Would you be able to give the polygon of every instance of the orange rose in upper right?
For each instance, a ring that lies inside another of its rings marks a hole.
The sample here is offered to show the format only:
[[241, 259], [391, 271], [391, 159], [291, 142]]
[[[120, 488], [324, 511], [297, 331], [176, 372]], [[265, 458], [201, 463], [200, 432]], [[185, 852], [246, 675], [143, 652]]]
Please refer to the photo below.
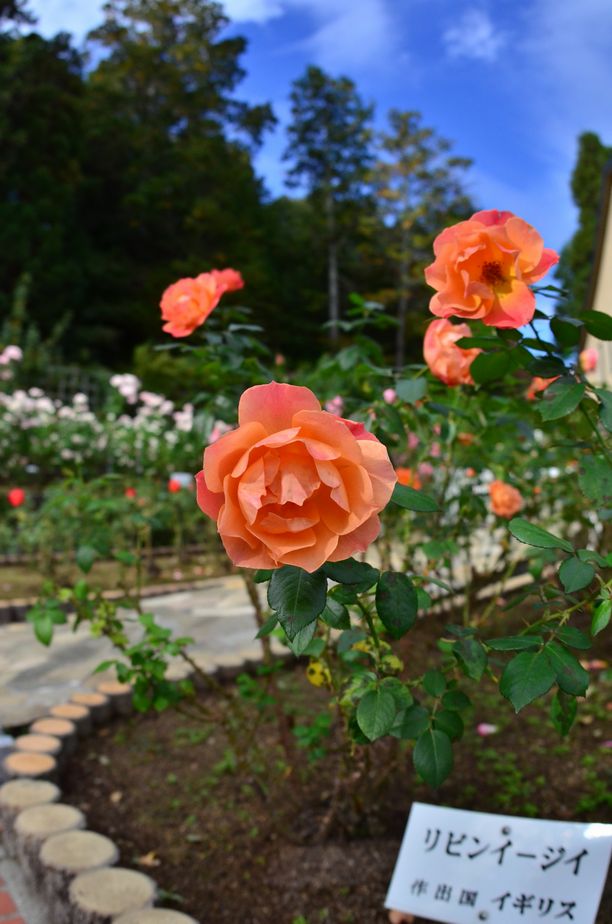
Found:
[[531, 320], [535, 310], [535, 296], [528, 286], [542, 278], [560, 258], [555, 251], [544, 247], [542, 237], [532, 226], [509, 211], [486, 210], [475, 213], [469, 220], [461, 222], [442, 231], [434, 241], [435, 261], [425, 269], [425, 277], [428, 284], [437, 291], [430, 301], [430, 310], [436, 316], [446, 318], [454, 316], [482, 320], [485, 325], [503, 328], [519, 328]]
[[213, 270], [208, 273], [202, 273], [197, 278], [186, 277], [171, 285], [164, 291], [161, 302], [162, 318], [167, 322], [162, 329], [175, 337], [184, 337], [190, 335], [197, 327], [201, 326], [216, 306], [224, 293], [242, 288], [244, 283], [239, 272], [229, 268], [222, 270]]
[[456, 386], [462, 384], [474, 384], [470, 371], [471, 364], [482, 351], [478, 348], [462, 349], [455, 344], [457, 340], [471, 336], [471, 331], [467, 324], [454, 325], [445, 319], [439, 319], [431, 322], [425, 334], [423, 347], [424, 357], [429, 369], [436, 377], [449, 386]]

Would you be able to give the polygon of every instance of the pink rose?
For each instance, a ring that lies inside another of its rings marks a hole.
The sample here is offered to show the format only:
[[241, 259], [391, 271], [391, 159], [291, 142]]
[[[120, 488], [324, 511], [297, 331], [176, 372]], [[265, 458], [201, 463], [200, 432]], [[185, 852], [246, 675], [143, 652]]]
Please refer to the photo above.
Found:
[[392, 388], [388, 388], [383, 391], [383, 400], [388, 404], [393, 404], [397, 397], [396, 391]]
[[596, 369], [598, 363], [599, 353], [597, 349], [590, 347], [592, 348], [587, 348], [580, 353], [579, 358], [579, 362], [581, 370], [586, 373], [593, 371]]

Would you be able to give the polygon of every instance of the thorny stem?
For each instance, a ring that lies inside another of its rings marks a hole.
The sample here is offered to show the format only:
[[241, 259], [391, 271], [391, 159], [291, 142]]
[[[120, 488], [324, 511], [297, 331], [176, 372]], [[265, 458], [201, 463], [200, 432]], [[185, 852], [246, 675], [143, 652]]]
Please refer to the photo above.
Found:
[[612, 458], [597, 426], [583, 402], [579, 406], [590, 427], [595, 435], [605, 456], [607, 461], [612, 465]]
[[362, 601], [358, 599], [357, 604], [364, 616], [368, 625], [369, 629], [378, 652], [380, 653], [380, 641], [369, 609]]

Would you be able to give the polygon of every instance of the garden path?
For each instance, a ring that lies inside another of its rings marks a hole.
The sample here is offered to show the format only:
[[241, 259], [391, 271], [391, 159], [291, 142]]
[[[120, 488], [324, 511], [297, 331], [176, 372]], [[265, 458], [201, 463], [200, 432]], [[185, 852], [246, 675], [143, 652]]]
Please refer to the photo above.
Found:
[[[29, 623], [13, 623], [0, 628], [0, 727], [11, 728], [24, 725], [45, 714], [50, 707], [65, 701], [79, 688], [95, 686], [104, 675], [92, 675], [97, 665], [114, 654], [107, 640], [91, 637], [85, 625], [75, 633], [67, 626], [58, 627], [51, 647], [46, 648], [36, 641]], [[189, 636], [195, 640], [189, 651], [204, 669], [212, 670], [219, 666], [237, 666], [246, 660], [260, 658], [260, 644], [255, 638], [254, 615], [241, 578], [237, 574], [211, 580], [197, 590], [185, 591], [148, 598], [143, 604], [146, 611], [153, 612], [161, 626], [171, 628], [177, 636]], [[181, 662], [173, 671], [174, 678], [180, 676]], [[137, 638], [140, 630], [135, 626], [129, 633]]]

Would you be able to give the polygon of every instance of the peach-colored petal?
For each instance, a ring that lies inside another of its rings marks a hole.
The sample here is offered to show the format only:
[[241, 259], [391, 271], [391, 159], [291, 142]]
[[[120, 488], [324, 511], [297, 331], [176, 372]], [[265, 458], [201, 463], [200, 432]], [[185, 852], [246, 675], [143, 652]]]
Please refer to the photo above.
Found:
[[546, 274], [552, 266], [556, 265], [559, 261], [559, 254], [553, 250], [545, 247], [539, 262], [529, 274], [529, 282], [536, 282]]
[[212, 519], [216, 521], [220, 510], [224, 502], [224, 495], [221, 493], [214, 493], [207, 487], [203, 470], [196, 475], [196, 497], [198, 505], [202, 511]]
[[240, 399], [238, 416], [240, 425], [255, 421], [261, 425], [270, 434], [291, 427], [293, 423], [293, 416], [300, 411], [305, 409], [315, 411], [321, 411], [321, 405], [314, 395], [308, 388], [281, 383], [272, 382], [266, 385], [253, 386], [245, 391]]
[[266, 435], [262, 425], [256, 422], [252, 422], [229, 432], [205, 449], [203, 467], [207, 485], [211, 491], [216, 492], [222, 491], [225, 476], [230, 473], [245, 451], [251, 448], [255, 443]]
[[534, 294], [528, 286], [521, 282], [515, 281], [509, 291], [505, 295], [500, 295], [497, 305], [482, 320], [486, 325], [502, 328], [518, 328], [527, 324], [532, 320], [536, 306]]
[[354, 555], [360, 552], [364, 552], [379, 535], [381, 526], [379, 517], [374, 515], [350, 534], [340, 537], [336, 549], [328, 558], [329, 561], [341, 561]]

